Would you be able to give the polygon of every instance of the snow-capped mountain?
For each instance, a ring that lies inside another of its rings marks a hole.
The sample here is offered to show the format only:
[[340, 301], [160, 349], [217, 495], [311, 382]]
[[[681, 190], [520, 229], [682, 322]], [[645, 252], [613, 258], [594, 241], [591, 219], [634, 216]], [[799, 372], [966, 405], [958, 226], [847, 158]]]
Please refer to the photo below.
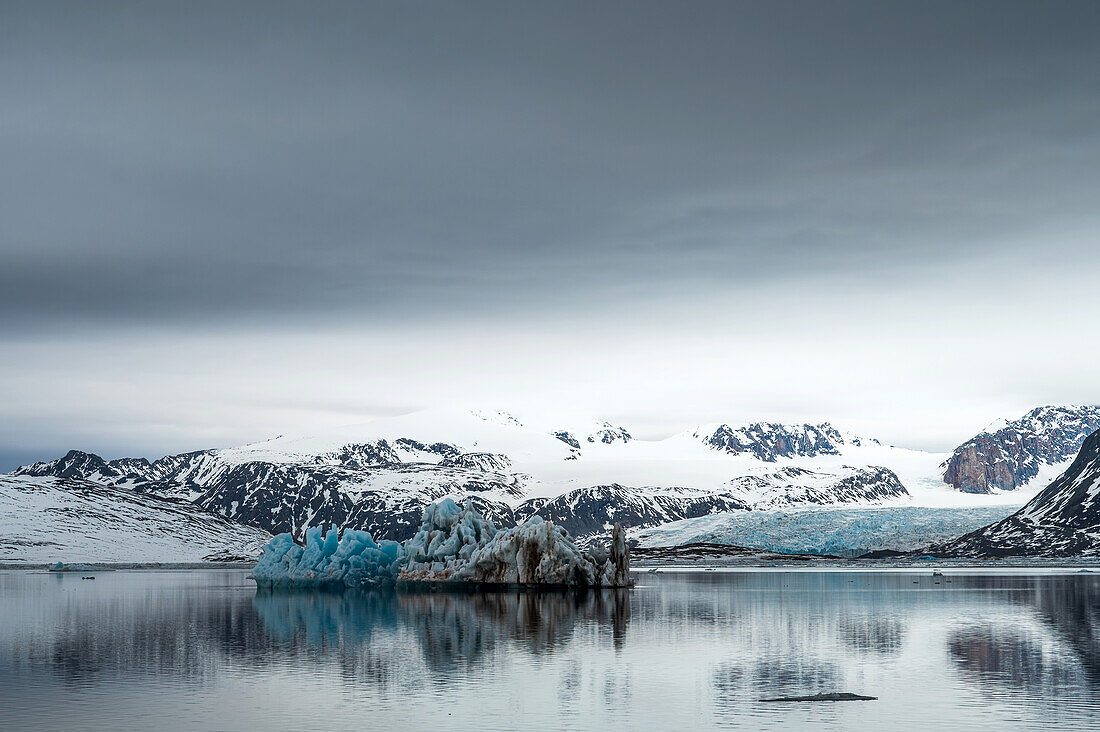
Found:
[[571, 447], [580, 450], [582, 446], [582, 440], [592, 443], [612, 444], [618, 442], [625, 443], [633, 439], [630, 433], [623, 427], [613, 425], [608, 422], [603, 422], [587, 435], [579, 436], [568, 430], [557, 430], [552, 433], [555, 437]]
[[448, 496], [475, 497], [484, 515], [504, 525], [514, 525], [509, 500], [521, 499], [520, 476], [492, 469], [507, 462], [504, 456], [481, 453], [463, 453], [453, 446], [436, 443], [428, 446], [408, 439], [392, 444], [383, 439], [376, 443], [352, 444], [313, 457], [300, 455], [292, 462], [268, 452], [265, 459], [237, 461], [252, 454], [249, 450], [207, 451], [163, 458], [125, 473], [96, 456], [73, 451], [57, 461], [36, 464], [17, 470], [16, 475], [72, 475], [75, 464], [92, 468], [85, 479], [142, 493], [188, 501], [230, 519], [276, 533], [286, 531], [301, 535], [306, 527], [333, 524], [370, 530], [377, 538], [406, 538], [418, 527], [423, 506]]
[[939, 556], [987, 557], [992, 556], [1100, 556], [1100, 429], [1085, 439], [1078, 454], [1067, 470], [1017, 512], [1000, 521], [976, 530], [953, 541], [933, 547], [929, 550]]
[[788, 467], [774, 472], [733, 478], [724, 489], [714, 490], [684, 488], [635, 488], [614, 484], [576, 489], [550, 499], [529, 499], [515, 510], [517, 521], [534, 514], [563, 527], [576, 537], [604, 537], [615, 522], [634, 529], [658, 526], [685, 519], [733, 512], [740, 513], [792, 505], [807, 506], [890, 503], [909, 496], [893, 471], [879, 467], [857, 468], [843, 466], [838, 469], [814, 472], [804, 468]]
[[961, 491], [971, 493], [988, 493], [995, 489], [1014, 490], [1033, 482], [1044, 484], [1062, 472], [1078, 452], [1086, 437], [1100, 427], [1100, 406], [1044, 406], [1033, 409], [1017, 420], [996, 422], [957, 448], [943, 464], [943, 480]]
[[[725, 424], [709, 429], [696, 430], [693, 434], [707, 445], [730, 454], [748, 453], [760, 460], [774, 462], [779, 457], [838, 455], [846, 444], [860, 446], [866, 441], [854, 435], [844, 435], [827, 422], [817, 425], [786, 425], [771, 423], [755, 423], [735, 428]], [[869, 440], [875, 444], [879, 444], [877, 440]]]
[[161, 458], [108, 460], [74, 450], [59, 459], [18, 468], [18, 475], [75, 477], [142, 493], [192, 502], [204, 509], [268, 531], [301, 534], [306, 527], [330, 523], [369, 530], [379, 538], [405, 539], [416, 529], [423, 506], [442, 498], [473, 499], [483, 513], [500, 526], [510, 526], [536, 513], [561, 524], [578, 536], [603, 533], [615, 520], [627, 526], [645, 526], [718, 512], [795, 505], [877, 504], [911, 500], [903, 479], [888, 466], [891, 458], [912, 476], [914, 455], [926, 468], [939, 462], [935, 458], [843, 434], [827, 425], [723, 425], [685, 432], [663, 440], [637, 440], [624, 428], [600, 420], [567, 427], [528, 425], [507, 414], [430, 412], [383, 420], [309, 436], [284, 436], [236, 448], [193, 452]]
[[892, 503], [909, 497], [909, 493], [894, 472], [881, 466], [855, 467], [844, 465], [840, 467], [811, 470], [804, 467], [789, 466], [769, 473], [742, 475], [730, 481], [736, 493], [758, 510], [796, 506], [813, 506], [847, 504]]
[[0, 476], [0, 560], [34, 563], [76, 562], [191, 562], [234, 559], [249, 560], [258, 557], [263, 546], [272, 536], [266, 531], [243, 525], [203, 510], [189, 503], [179, 503], [70, 477]]

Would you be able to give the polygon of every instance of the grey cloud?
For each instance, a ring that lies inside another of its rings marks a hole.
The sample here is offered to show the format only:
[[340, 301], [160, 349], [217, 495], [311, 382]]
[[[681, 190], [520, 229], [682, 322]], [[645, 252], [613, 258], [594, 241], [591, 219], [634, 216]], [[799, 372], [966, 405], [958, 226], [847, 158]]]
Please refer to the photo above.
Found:
[[128, 4], [4, 3], [0, 12], [0, 155], [0, 307], [10, 328], [62, 322], [206, 321], [301, 314], [409, 319], [490, 312], [516, 300], [535, 310], [568, 300], [583, 308], [632, 291], [649, 297], [671, 288], [722, 287], [836, 271], [857, 262], [890, 271], [923, 257], [960, 256], [1003, 248], [1005, 235], [1052, 221], [1089, 220], [1098, 204], [1093, 174], [1099, 161], [1100, 9], [1095, 3], [777, 3], [648, 3]]

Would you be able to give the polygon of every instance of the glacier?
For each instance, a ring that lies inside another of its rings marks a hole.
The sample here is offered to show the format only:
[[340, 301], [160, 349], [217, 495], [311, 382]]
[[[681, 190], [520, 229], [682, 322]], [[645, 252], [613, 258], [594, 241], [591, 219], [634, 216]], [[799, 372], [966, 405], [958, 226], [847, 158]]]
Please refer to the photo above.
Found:
[[404, 544], [387, 540], [375, 541], [368, 531], [348, 529], [341, 534], [335, 525], [326, 532], [320, 527], [309, 528], [301, 545], [288, 533], [278, 534], [268, 543], [251, 575], [260, 587], [293, 588], [369, 588], [395, 585], [451, 584], [455, 586], [490, 585], [545, 585], [591, 587], [624, 587], [629, 585], [629, 552], [621, 525], [614, 526], [611, 548], [597, 542], [586, 550], [580, 549], [565, 530], [537, 516], [516, 527], [501, 531], [477, 511], [472, 500], [460, 506], [448, 497], [425, 507], [418, 532]]
[[662, 547], [696, 543], [728, 544], [782, 553], [830, 555], [850, 557], [878, 550], [907, 551], [954, 538], [1004, 518], [1017, 509], [1011, 506], [942, 508], [888, 507], [859, 509], [812, 509], [730, 512], [674, 522], [639, 532], [636, 536], [640, 547]]

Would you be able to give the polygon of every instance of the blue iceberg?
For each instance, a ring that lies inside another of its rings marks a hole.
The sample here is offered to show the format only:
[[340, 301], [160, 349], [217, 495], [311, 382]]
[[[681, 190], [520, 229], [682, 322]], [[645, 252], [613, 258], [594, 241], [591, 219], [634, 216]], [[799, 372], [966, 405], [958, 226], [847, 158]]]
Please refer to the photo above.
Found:
[[442, 581], [457, 580], [475, 552], [490, 542], [497, 534], [497, 528], [479, 514], [469, 501], [461, 508], [452, 499], [448, 498], [426, 507], [423, 514], [421, 526], [415, 535], [404, 544], [405, 561], [400, 571], [400, 579], [407, 581]]
[[501, 532], [468, 502], [461, 507], [449, 498], [425, 507], [419, 531], [403, 545], [393, 541], [375, 541], [369, 532], [349, 529], [341, 534], [334, 526], [323, 534], [321, 526], [307, 529], [304, 544], [298, 544], [290, 534], [279, 534], [268, 543], [252, 575], [260, 587], [327, 588], [371, 588], [399, 584], [445, 584], [546, 585], [593, 587], [624, 587], [629, 585], [629, 555], [622, 527], [615, 525], [611, 548], [598, 544], [582, 551], [562, 528], [535, 516], [519, 526]]
[[341, 536], [335, 526], [322, 536], [322, 527], [313, 527], [306, 531], [304, 546], [297, 544], [289, 533], [278, 534], [266, 546], [261, 557], [252, 574], [258, 585], [265, 587], [372, 587], [393, 584], [398, 565], [404, 554], [401, 544], [386, 540], [376, 542], [368, 531], [346, 529]]

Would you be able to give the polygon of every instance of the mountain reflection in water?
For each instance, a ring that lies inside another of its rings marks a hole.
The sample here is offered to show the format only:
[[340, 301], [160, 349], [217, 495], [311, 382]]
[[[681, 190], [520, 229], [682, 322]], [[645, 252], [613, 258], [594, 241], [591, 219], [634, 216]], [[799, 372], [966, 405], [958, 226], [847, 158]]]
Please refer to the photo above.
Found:
[[[82, 584], [78, 577], [0, 571], [0, 721], [19, 729], [147, 729], [152, 721], [170, 728], [281, 730], [324, 722], [332, 728], [428, 729], [445, 722], [447, 729], [653, 729], [738, 727], [780, 729], [1080, 729], [1100, 725], [1100, 576], [1080, 574], [954, 574], [937, 584], [928, 572], [712, 572], [642, 575], [633, 591], [457, 593], [293, 593], [256, 590], [243, 571], [113, 572]], [[880, 701], [856, 705], [765, 705], [758, 699], [836, 691], [875, 695]]]

